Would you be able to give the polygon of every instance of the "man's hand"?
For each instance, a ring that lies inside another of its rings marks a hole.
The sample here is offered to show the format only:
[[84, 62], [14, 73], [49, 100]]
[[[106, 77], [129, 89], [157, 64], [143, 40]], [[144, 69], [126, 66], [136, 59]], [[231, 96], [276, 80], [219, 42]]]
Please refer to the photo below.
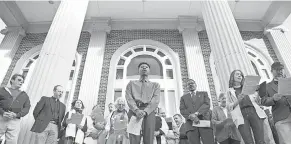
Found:
[[243, 100], [242, 99], [246, 96], [243, 94], [239, 94], [238, 96], [238, 100], [239, 102]]
[[17, 115], [17, 114], [13, 112], [8, 112], [10, 113], [10, 117], [11, 119], [15, 119]]
[[154, 136], [157, 136], [161, 133], [159, 131], [155, 131], [154, 134]]
[[3, 114], [3, 118], [6, 120], [10, 120], [11, 118], [10, 113], [8, 112], [4, 112]]
[[145, 116], [145, 112], [142, 110], [136, 110], [136, 115], [138, 119], [140, 119], [144, 117]]
[[196, 124], [200, 123], [199, 122], [199, 117], [198, 119], [197, 114], [193, 113], [195, 114], [190, 114], [189, 117], [190, 121], [191, 120]]
[[282, 97], [284, 95], [280, 94], [276, 93], [276, 95], [275, 93], [273, 97], [274, 101], [279, 101]]

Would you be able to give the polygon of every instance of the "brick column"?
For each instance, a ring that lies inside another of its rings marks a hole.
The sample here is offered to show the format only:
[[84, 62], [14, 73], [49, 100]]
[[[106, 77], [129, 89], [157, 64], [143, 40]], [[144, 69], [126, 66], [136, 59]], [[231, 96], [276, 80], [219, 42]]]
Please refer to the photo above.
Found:
[[98, 19], [94, 20], [91, 26], [91, 36], [87, 54], [86, 58], [86, 62], [84, 68], [80, 90], [79, 97], [83, 102], [86, 107], [85, 108], [83, 112], [86, 115], [90, 114], [93, 107], [96, 103], [97, 105], [99, 88], [101, 77], [102, 68], [104, 55], [106, 40], [107, 32], [110, 32], [111, 28], [108, 23], [110, 19], [105, 18], [107, 19]]
[[31, 107], [30, 112], [27, 117], [22, 120], [22, 125], [18, 143], [27, 144], [34, 144], [34, 134], [30, 132], [31, 127], [34, 121], [32, 114], [34, 108], [37, 102], [40, 100], [41, 96], [53, 96], [53, 86], [57, 85], [61, 85], [65, 87], [68, 81], [68, 77], [70, 73], [70, 69], [75, 56], [76, 51], [84, 20], [87, 9], [88, 4], [88, 0], [74, 1], [64, 0], [60, 4], [53, 21], [42, 48], [39, 58], [32, 75], [33, 75], [29, 84], [27, 92], [30, 97], [31, 103]]
[[25, 35], [25, 30], [20, 27], [6, 27], [5, 29], [1, 30], [1, 34], [4, 34], [5, 36], [1, 44], [0, 45], [0, 70], [0, 83], [2, 83], [4, 79], [9, 67], [16, 52], [22, 39]]
[[242, 70], [245, 75], [251, 74], [255, 75], [255, 72], [247, 55], [243, 41], [237, 25], [233, 16], [230, 8], [226, 0], [222, 0], [218, 1], [201, 1], [202, 13], [207, 32], [210, 43], [211, 49], [214, 54], [214, 62], [216, 66], [221, 85], [223, 91], [227, 90], [230, 74], [233, 70], [238, 69]]
[[291, 44], [284, 33], [285, 32], [288, 30], [286, 28], [282, 26], [278, 26], [278, 27], [271, 28], [265, 31], [265, 33], [267, 36], [280, 62], [284, 63], [287, 77], [290, 77], [291, 75]]

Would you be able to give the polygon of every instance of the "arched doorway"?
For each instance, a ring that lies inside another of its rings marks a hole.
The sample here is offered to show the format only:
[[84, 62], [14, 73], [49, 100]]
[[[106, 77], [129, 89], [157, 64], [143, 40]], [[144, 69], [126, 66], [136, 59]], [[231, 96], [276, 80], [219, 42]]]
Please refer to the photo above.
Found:
[[[149, 77], [151, 81], [159, 83], [161, 87], [161, 96], [159, 107], [164, 108], [168, 116], [171, 116], [179, 112], [179, 103], [180, 97], [183, 93], [182, 84], [178, 54], [177, 54], [170, 48], [164, 44], [156, 41], [150, 40], [136, 40], [124, 45], [117, 50], [114, 54], [111, 60], [110, 65], [110, 70], [108, 80], [107, 92], [106, 101], [106, 105], [107, 105], [115, 100], [119, 97], [125, 97], [125, 92], [126, 86], [130, 80], [139, 80], [138, 69], [138, 64], [141, 62], [148, 62], [151, 66], [151, 72]], [[107, 107], [105, 110], [105, 114], [109, 113], [108, 112]]]

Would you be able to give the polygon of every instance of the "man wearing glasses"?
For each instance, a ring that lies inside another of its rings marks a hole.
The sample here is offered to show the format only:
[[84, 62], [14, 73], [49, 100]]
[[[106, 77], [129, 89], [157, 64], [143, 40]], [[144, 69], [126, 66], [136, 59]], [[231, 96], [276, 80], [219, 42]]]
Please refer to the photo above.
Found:
[[[20, 90], [21, 87], [24, 81], [24, 77], [22, 75], [18, 74], [14, 74], [11, 79], [10, 81], [11, 87], [1, 87], [0, 90], [0, 139], [4, 134], [5, 136], [6, 144], [17, 144], [18, 136], [20, 129], [20, 118], [23, 117], [28, 114], [31, 104], [30, 106], [30, 101], [28, 96], [25, 92]], [[0, 142], [1, 144], [1, 139]]]
[[266, 95], [262, 97], [262, 104], [265, 106], [272, 106], [272, 111], [274, 123], [278, 133], [279, 141], [280, 144], [289, 144], [291, 141], [291, 136], [290, 138], [291, 132], [291, 107], [290, 105], [291, 97], [290, 95], [286, 95], [278, 94], [278, 79], [283, 78], [285, 78], [284, 67], [284, 65], [279, 62], [274, 62], [271, 66], [271, 71], [274, 77], [273, 81], [272, 81], [266, 85]]
[[33, 112], [33, 115], [35, 119], [35, 122], [32, 127], [31, 131], [36, 133], [36, 137], [35, 142], [37, 144], [56, 144], [59, 137], [59, 135], [61, 127], [61, 123], [64, 117], [65, 113], [66, 106], [61, 102], [58, 100], [62, 97], [63, 93], [63, 87], [59, 85], [55, 85], [53, 89], [54, 96], [50, 97], [43, 96], [37, 104]]

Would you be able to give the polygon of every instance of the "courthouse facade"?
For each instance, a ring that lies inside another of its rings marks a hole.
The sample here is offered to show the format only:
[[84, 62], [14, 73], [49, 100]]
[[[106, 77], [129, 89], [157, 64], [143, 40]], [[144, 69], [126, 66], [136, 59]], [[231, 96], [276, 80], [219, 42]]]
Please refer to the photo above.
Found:
[[260, 75], [262, 81], [269, 81], [273, 79], [270, 70], [270, 65], [275, 61], [280, 61], [285, 64], [288, 76], [290, 76], [291, 64], [291, 45], [285, 35], [286, 29], [281, 25], [291, 12], [291, 3], [287, 1], [283, 2], [271, 1], [171, 1], [94, 1], [83, 0], [79, 1], [36, 1], [26, 2], [0, 1], [0, 15], [7, 27], [0, 32], [5, 35], [0, 47], [1, 58], [0, 65], [1, 72], [0, 77], [1, 86], [7, 86], [13, 73], [23, 74], [26, 78], [22, 89], [26, 91], [30, 97], [32, 108], [29, 115], [22, 119], [22, 131], [19, 138], [20, 143], [31, 143], [32, 135], [29, 131], [33, 121], [32, 111], [36, 103], [42, 95], [51, 96], [53, 86], [59, 84], [66, 86], [66, 92], [62, 99], [69, 109], [73, 99], [82, 99], [86, 107], [84, 113], [89, 114], [93, 106], [97, 104], [103, 107], [106, 115], [108, 111], [105, 106], [113, 101], [118, 97], [124, 97], [127, 83], [131, 80], [138, 79], [137, 64], [144, 61], [151, 65], [151, 71], [150, 80], [157, 82], [161, 85], [161, 98], [160, 107], [164, 107], [169, 117], [179, 112], [179, 101], [182, 94], [186, 92], [186, 81], [189, 77], [195, 80], [199, 90], [207, 91], [213, 105], [217, 105], [217, 95], [227, 89], [230, 72], [235, 69], [241, 69], [245, 74]]

